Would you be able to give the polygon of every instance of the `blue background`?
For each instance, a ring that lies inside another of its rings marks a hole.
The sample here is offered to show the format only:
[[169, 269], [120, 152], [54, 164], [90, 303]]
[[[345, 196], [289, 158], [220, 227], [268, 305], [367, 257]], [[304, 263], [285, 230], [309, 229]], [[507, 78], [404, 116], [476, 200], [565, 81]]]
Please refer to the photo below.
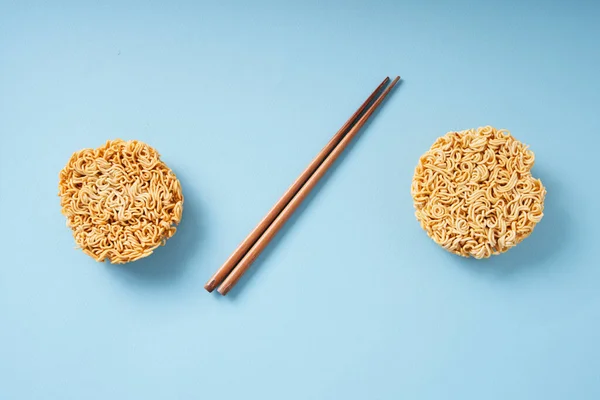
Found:
[[[0, 2], [0, 246], [0, 399], [403, 399], [600, 399], [600, 304], [598, 248], [598, 209], [600, 5], [591, 1], [309, 2], [197, 2]], [[548, 188], [545, 216], [530, 238], [508, 253], [485, 261], [466, 260], [444, 252], [425, 235], [414, 218], [409, 186], [417, 159], [439, 135], [488, 124], [509, 130], [536, 153], [534, 173]], [[126, 266], [100, 265], [76, 249], [59, 207], [57, 174], [75, 150], [102, 145], [109, 138], [138, 139], [155, 146], [181, 179], [186, 200], [181, 228], [172, 240], [148, 259]], [[238, 286], [227, 297], [206, 293], [202, 286], [342, 124], [386, 75], [404, 77], [398, 88]]]

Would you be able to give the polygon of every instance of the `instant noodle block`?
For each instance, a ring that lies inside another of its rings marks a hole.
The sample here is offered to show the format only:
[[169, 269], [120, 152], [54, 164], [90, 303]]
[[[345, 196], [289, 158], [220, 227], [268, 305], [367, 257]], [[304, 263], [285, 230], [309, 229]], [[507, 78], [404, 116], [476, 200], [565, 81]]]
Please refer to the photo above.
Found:
[[450, 132], [436, 140], [429, 150], [420, 157], [414, 173], [411, 189], [417, 219], [430, 238], [447, 250], [461, 256], [481, 259], [502, 253], [515, 246], [531, 234], [543, 215], [546, 190], [541, 181], [533, 177], [530, 171], [534, 163], [534, 153], [505, 130], [498, 130], [489, 126], [457, 132]]
[[67, 220], [67, 226], [71, 228], [77, 247], [99, 262], [107, 260], [116, 264], [131, 262], [150, 255], [158, 246], [163, 245], [175, 234], [177, 226], [181, 220], [184, 200], [179, 180], [161, 159], [159, 153], [149, 145], [136, 140], [126, 141], [118, 139], [109, 141], [97, 149], [85, 149], [75, 152], [59, 175], [59, 193], [62, 212]]

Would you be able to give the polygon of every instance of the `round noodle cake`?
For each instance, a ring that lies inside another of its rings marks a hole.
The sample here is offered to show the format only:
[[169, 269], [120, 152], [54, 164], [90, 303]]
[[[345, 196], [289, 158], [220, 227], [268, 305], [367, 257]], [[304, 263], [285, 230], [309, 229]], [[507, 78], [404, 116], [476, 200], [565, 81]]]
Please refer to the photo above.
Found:
[[414, 173], [411, 189], [417, 219], [430, 238], [447, 250], [461, 256], [481, 259], [502, 253], [519, 243], [531, 234], [536, 224], [542, 219], [546, 190], [539, 179], [533, 178], [530, 171], [534, 163], [534, 153], [505, 130], [498, 130], [489, 126], [457, 132], [450, 132], [436, 140], [430, 149], [420, 158]]
[[107, 259], [113, 264], [123, 264], [148, 256], [159, 246], [165, 244], [167, 239], [173, 236], [181, 219], [184, 201], [179, 180], [161, 159], [159, 153], [149, 145], [135, 140], [127, 141], [117, 139], [106, 143], [97, 149], [84, 149], [74, 153], [59, 175], [59, 193], [62, 210], [67, 219], [67, 224], [72, 230], [77, 247], [99, 262]]

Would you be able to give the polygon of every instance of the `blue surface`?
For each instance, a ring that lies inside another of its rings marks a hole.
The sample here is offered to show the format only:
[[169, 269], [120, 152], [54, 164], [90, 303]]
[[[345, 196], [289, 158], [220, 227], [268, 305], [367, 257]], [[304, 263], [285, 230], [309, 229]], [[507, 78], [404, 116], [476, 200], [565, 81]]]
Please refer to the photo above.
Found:
[[[600, 145], [599, 4], [591, 1], [423, 2], [366, 2], [227, 3], [107, 2], [37, 3], [0, 1], [0, 209], [2, 215], [0, 277], [0, 399], [367, 399], [600, 399], [600, 264], [598, 260], [598, 149]], [[416, 160], [440, 134], [487, 124], [508, 129], [536, 153], [535, 173], [548, 188], [545, 216], [531, 237], [505, 255], [481, 262], [454, 257], [436, 246], [420, 228], [413, 215], [410, 184]], [[181, 179], [186, 200], [181, 228], [171, 241], [149, 258], [126, 267], [98, 264], [75, 248], [57, 198], [58, 173], [76, 149], [99, 146], [109, 138], [138, 139], [155, 146]], [[227, 297], [205, 293], [203, 284], [384, 76], [402, 75], [402, 84], [234, 291]]]

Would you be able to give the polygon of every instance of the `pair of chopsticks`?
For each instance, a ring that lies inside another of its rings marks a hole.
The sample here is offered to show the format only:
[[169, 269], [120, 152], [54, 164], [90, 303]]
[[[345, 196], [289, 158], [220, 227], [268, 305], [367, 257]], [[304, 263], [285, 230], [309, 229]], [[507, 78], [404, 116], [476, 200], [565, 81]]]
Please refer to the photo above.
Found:
[[219, 285], [218, 292], [222, 295], [226, 295], [235, 285], [302, 202], [329, 168], [344, 150], [399, 80], [399, 75], [387, 86], [390, 80], [388, 76], [385, 79], [333, 137], [261, 221], [209, 280], [204, 286], [207, 291], [211, 292]]

